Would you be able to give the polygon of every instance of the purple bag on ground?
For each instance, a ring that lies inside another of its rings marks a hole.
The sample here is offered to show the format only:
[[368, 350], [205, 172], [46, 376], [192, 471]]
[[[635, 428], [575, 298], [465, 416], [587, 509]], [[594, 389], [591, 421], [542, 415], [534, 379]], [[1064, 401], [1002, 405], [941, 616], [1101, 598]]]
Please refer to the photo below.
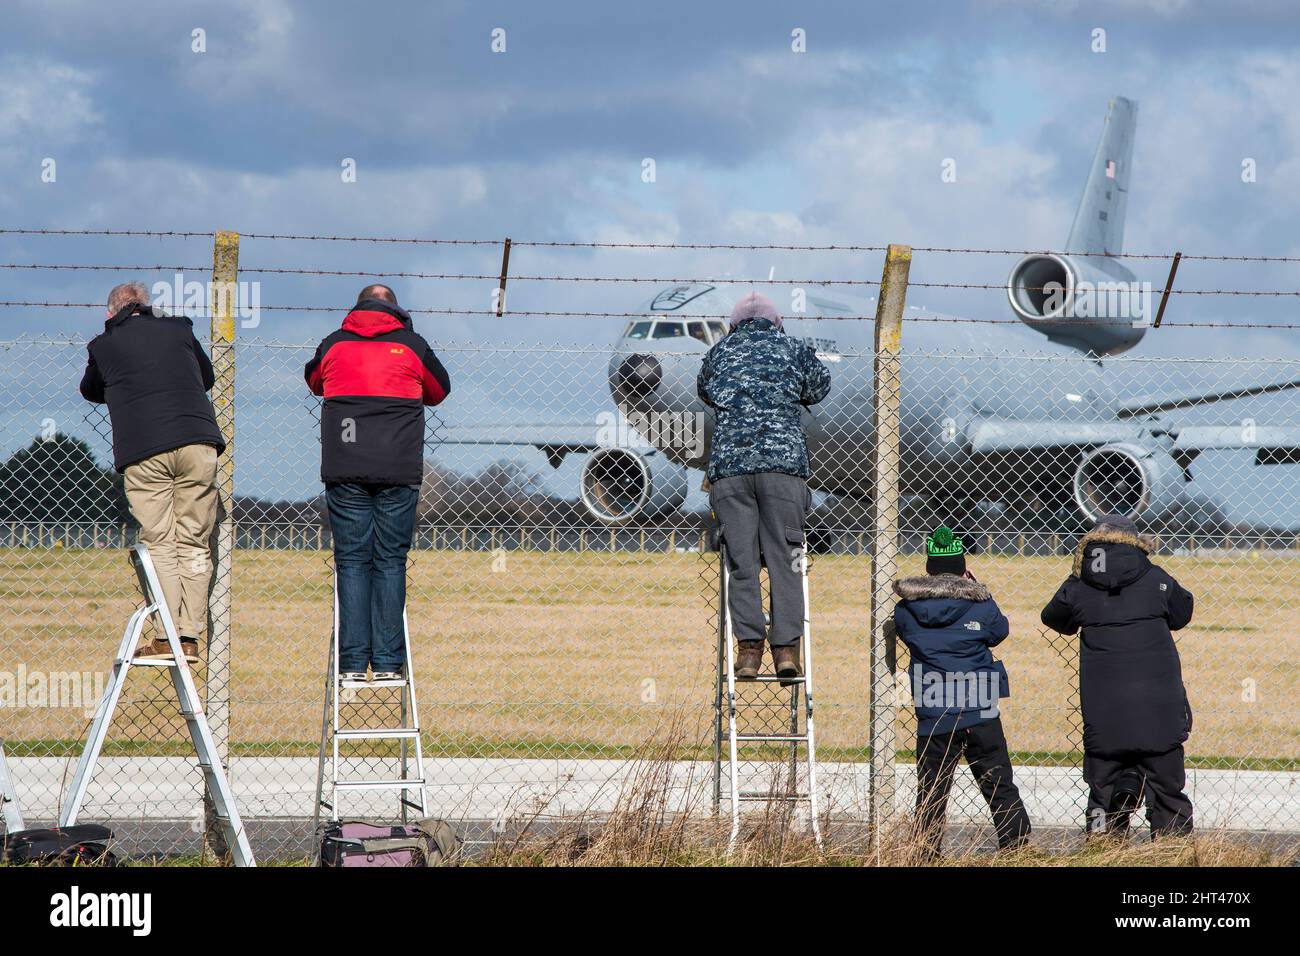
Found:
[[320, 866], [325, 867], [423, 867], [457, 865], [460, 855], [460, 842], [450, 824], [435, 818], [427, 818], [410, 825], [381, 825], [355, 820], [331, 822], [323, 828], [320, 851]]

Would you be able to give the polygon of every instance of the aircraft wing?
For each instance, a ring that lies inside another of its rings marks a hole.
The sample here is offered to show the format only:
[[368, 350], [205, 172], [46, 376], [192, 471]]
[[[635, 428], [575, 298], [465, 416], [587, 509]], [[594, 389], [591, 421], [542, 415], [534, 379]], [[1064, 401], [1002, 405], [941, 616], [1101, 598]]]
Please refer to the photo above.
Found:
[[1117, 413], [1120, 418], [1131, 418], [1196, 407], [1211, 403], [1272, 394], [1300, 389], [1300, 379], [1265, 384], [1244, 386], [1236, 388], [1171, 398], [1157, 395], [1137, 396], [1121, 402]]
[[570, 450], [590, 450], [598, 447], [596, 425], [592, 423], [574, 424], [539, 423], [503, 424], [480, 426], [443, 426], [436, 430], [436, 442], [443, 444], [486, 445], [522, 445], [542, 448], [549, 447], [564, 447]]
[[1192, 425], [1179, 427], [1175, 437], [1175, 448], [1195, 454], [1208, 450], [1225, 450], [1248, 449], [1256, 451], [1256, 464], [1292, 464], [1300, 462], [1300, 426], [1244, 425], [1239, 423], [1231, 425]]
[[1138, 439], [1148, 432], [1142, 426], [1120, 422], [1074, 422], [1050, 420], [1020, 420], [980, 419], [966, 428], [966, 436], [973, 454], [993, 454], [1087, 445], [1098, 445], [1112, 442]]
[[[1151, 432], [1136, 423], [1120, 422], [1078, 422], [981, 419], [966, 428], [966, 437], [973, 454], [1004, 454], [1097, 445], [1121, 441], [1150, 442]], [[1174, 439], [1173, 450], [1180, 461], [1189, 462], [1202, 452], [1209, 450], [1255, 450], [1257, 464], [1300, 464], [1300, 426], [1248, 425], [1238, 423], [1229, 425], [1193, 425], [1171, 426], [1166, 430]]]
[[558, 468], [569, 452], [589, 452], [601, 447], [598, 437], [598, 426], [594, 423], [543, 423], [498, 424], [482, 426], [441, 426], [435, 433], [435, 444], [521, 446], [530, 446], [543, 451], [552, 468]]

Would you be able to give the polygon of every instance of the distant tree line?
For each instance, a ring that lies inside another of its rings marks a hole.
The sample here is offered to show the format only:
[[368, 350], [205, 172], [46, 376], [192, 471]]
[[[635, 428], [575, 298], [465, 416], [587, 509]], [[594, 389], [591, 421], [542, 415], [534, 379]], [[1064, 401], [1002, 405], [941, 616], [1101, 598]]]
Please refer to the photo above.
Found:
[[[121, 475], [97, 462], [86, 441], [60, 433], [48, 439], [38, 438], [0, 465], [0, 522], [27, 523], [103, 522], [134, 525], [126, 501]], [[498, 461], [469, 474], [427, 461], [420, 493], [419, 516], [422, 525], [506, 527], [606, 527], [575, 499], [558, 497], [547, 489], [542, 476], [516, 461]], [[1211, 500], [1192, 500], [1165, 517], [1150, 530], [1160, 533], [1211, 537], [1291, 533], [1287, 530], [1234, 522]], [[955, 522], [961, 530], [974, 535], [1036, 530], [1069, 535], [1086, 530], [1087, 524], [1075, 511], [1015, 515], [979, 507]], [[241, 525], [269, 524], [324, 528], [329, 524], [322, 494], [306, 500], [271, 500], [237, 495], [233, 502], [235, 522]], [[850, 532], [866, 531], [871, 527], [869, 502], [830, 496], [810, 515], [810, 528]], [[922, 528], [944, 518], [921, 502], [903, 501], [901, 523], [906, 528]], [[676, 516], [674, 524], [707, 525], [707, 511]], [[661, 524], [663, 515], [643, 515], [629, 523], [631, 527]]]

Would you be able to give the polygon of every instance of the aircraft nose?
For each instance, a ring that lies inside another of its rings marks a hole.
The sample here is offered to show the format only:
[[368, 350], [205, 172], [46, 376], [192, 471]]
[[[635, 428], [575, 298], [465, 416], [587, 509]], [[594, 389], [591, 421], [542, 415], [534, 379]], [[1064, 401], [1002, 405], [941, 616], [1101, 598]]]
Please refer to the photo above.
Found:
[[643, 401], [655, 393], [662, 382], [662, 368], [658, 359], [649, 355], [635, 354], [626, 358], [616, 367], [612, 376], [611, 386], [617, 400], [621, 402]]

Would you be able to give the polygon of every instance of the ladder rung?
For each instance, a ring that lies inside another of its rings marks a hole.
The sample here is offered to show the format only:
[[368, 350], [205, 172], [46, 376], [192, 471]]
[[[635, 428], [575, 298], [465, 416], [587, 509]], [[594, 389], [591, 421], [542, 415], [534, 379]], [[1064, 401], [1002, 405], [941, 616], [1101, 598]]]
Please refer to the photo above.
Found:
[[335, 736], [344, 739], [414, 739], [419, 737], [420, 731], [414, 728], [395, 728], [393, 729], [344, 729], [335, 731]]
[[338, 686], [345, 689], [399, 688], [407, 686], [407, 681], [403, 679], [374, 681], [370, 680], [345, 680], [339, 679]]
[[782, 801], [791, 802], [806, 801], [810, 799], [808, 794], [769, 794], [761, 792], [745, 791], [741, 791], [738, 795], [738, 799], [742, 801]]
[[807, 735], [761, 735], [737, 734], [735, 739], [739, 742], [807, 742]]
[[735, 683], [751, 683], [780, 682], [787, 685], [793, 685], [805, 683], [805, 677], [781, 677], [774, 675], [759, 675], [757, 676], [748, 678], [744, 677], [734, 677]]
[[402, 779], [382, 779], [338, 781], [334, 784], [335, 790], [372, 790], [395, 789], [412, 789], [422, 787], [426, 784], [423, 778], [414, 778]]

